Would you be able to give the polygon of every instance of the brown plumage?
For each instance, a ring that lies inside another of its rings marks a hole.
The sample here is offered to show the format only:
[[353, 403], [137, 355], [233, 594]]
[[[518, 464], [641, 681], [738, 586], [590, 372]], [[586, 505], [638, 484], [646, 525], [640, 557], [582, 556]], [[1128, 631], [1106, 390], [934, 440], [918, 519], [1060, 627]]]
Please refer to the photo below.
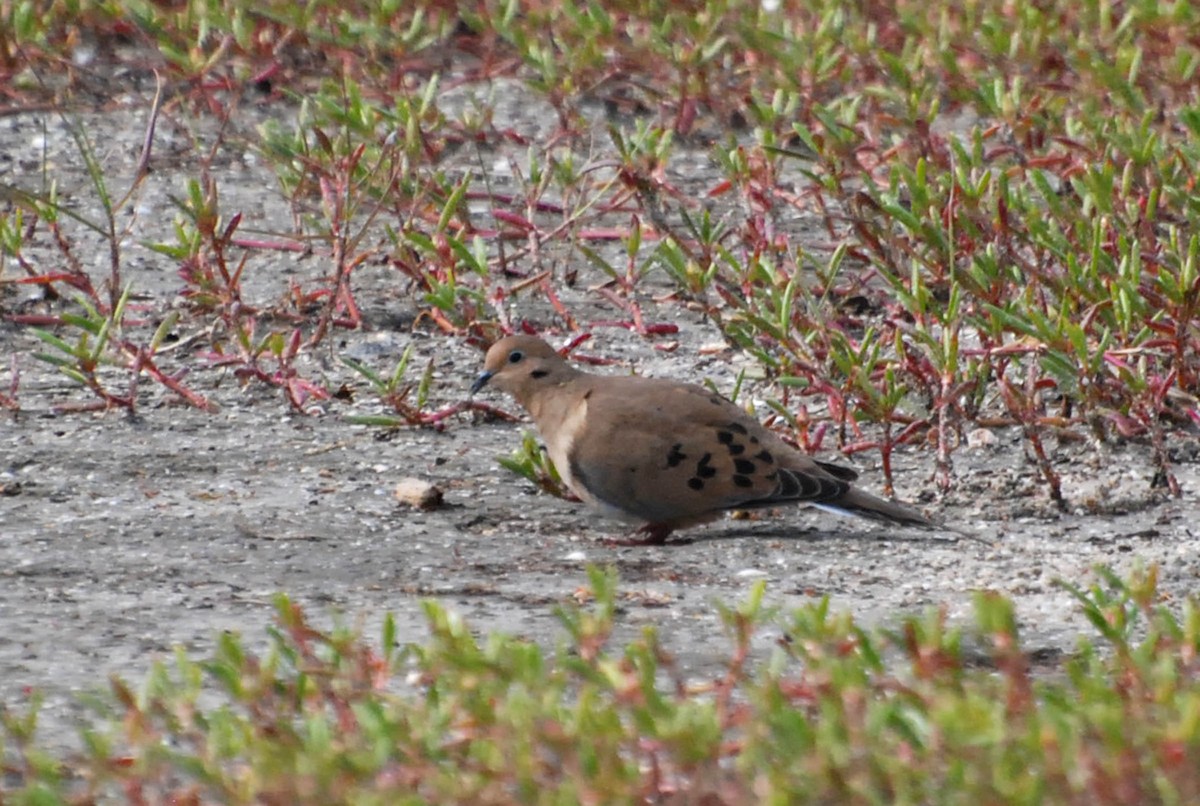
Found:
[[662, 543], [673, 530], [708, 522], [731, 510], [805, 503], [900, 524], [930, 526], [928, 519], [909, 507], [873, 496], [852, 486], [856, 472], [811, 458], [789, 445], [732, 402], [700, 386], [653, 378], [591, 375], [572, 366], [542, 339], [520, 335], [503, 338], [488, 350], [484, 371], [472, 385], [472, 394], [489, 383], [510, 394], [529, 412], [561, 477], [574, 494], [606, 515], [642, 524], [646, 543]]

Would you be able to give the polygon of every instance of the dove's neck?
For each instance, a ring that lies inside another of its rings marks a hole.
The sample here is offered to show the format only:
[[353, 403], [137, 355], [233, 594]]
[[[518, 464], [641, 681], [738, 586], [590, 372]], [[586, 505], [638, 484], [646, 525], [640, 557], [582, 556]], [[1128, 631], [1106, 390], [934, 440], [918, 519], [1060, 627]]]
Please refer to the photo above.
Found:
[[581, 403], [581, 397], [586, 396], [590, 387], [588, 375], [571, 367], [565, 366], [553, 369], [550, 374], [537, 380], [537, 384], [527, 389], [519, 401], [529, 413], [543, 434], [557, 431], [575, 408]]

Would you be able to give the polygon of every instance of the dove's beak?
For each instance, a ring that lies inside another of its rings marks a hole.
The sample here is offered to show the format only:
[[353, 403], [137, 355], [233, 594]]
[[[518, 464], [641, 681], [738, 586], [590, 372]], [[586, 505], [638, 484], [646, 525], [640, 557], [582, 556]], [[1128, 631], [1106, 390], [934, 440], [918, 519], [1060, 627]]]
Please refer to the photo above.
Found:
[[488, 382], [492, 378], [494, 373], [486, 371], [479, 375], [470, 387], [470, 394], [473, 395], [480, 391]]

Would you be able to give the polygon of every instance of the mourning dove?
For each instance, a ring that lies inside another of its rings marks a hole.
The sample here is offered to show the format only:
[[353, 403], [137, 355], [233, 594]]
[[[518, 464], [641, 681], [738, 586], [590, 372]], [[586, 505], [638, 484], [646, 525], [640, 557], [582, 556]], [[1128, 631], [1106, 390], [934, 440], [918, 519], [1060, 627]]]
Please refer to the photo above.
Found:
[[608, 516], [642, 524], [643, 543], [662, 544], [673, 530], [712, 521], [727, 511], [800, 503], [900, 524], [931, 526], [930, 521], [914, 510], [858, 490], [850, 484], [858, 475], [852, 470], [816, 460], [796, 450], [732, 402], [698, 385], [634, 376], [599, 376], [576, 369], [540, 338], [518, 334], [500, 340], [487, 351], [484, 370], [471, 386], [472, 395], [489, 383], [512, 395], [531, 416], [562, 479], [575, 495]]

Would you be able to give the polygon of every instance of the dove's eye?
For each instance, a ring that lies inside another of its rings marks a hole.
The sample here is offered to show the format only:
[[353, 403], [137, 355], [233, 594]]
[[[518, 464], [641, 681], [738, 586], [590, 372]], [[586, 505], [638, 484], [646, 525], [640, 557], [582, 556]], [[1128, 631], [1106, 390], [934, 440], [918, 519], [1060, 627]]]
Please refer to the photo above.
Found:
[[514, 364], [518, 363], [523, 360], [524, 356], [523, 352], [519, 350], [514, 350], [508, 355], [508, 360], [510, 364]]

